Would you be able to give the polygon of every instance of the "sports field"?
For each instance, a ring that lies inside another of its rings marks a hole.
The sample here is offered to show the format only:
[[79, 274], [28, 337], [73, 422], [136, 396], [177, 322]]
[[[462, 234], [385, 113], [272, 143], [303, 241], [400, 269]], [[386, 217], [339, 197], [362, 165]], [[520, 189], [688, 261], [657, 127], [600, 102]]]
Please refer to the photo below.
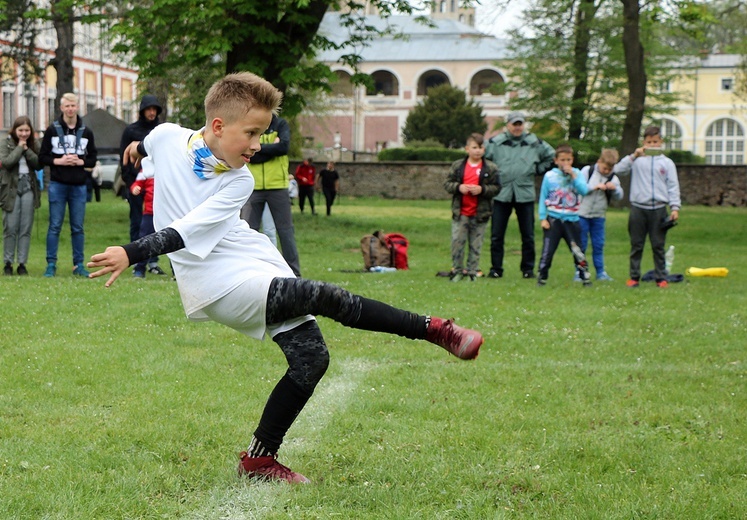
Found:
[[[618, 208], [608, 214], [607, 271], [616, 281], [584, 287], [574, 282], [571, 254], [560, 247], [545, 288], [520, 278], [517, 225], [510, 223], [504, 279], [453, 283], [435, 274], [450, 269], [450, 214], [448, 201], [394, 201], [344, 198], [329, 217], [294, 214], [303, 276], [337, 283], [358, 293], [423, 313], [450, 317], [485, 334], [486, 342], [477, 361], [463, 362], [424, 342], [347, 329], [323, 317], [319, 320], [332, 354], [331, 368], [287, 437], [280, 460], [313, 480], [307, 486], [249, 482], [236, 477], [237, 454], [247, 445], [268, 394], [286, 368], [281, 352], [271, 341], [256, 342], [214, 323], [191, 323], [184, 317], [175, 283], [169, 279], [134, 280], [129, 272], [108, 290], [100, 280], [73, 279], [66, 265], [70, 257], [69, 229], [63, 228], [57, 278], [45, 280], [46, 201], [35, 226], [29, 277], [0, 277], [0, 519], [511, 519], [728, 519], [747, 518], [747, 340], [747, 209], [685, 207], [668, 241], [676, 246], [675, 273], [690, 267], [728, 267], [727, 278], [691, 278], [662, 290], [647, 282], [637, 289], [627, 289], [627, 212]], [[86, 219], [86, 255], [127, 241], [127, 204], [106, 192], [101, 203], [90, 203]], [[360, 236], [379, 228], [409, 237], [410, 271], [361, 273]], [[481, 268], [489, 269], [489, 244], [486, 240]], [[642, 268], [654, 267], [647, 247]]]

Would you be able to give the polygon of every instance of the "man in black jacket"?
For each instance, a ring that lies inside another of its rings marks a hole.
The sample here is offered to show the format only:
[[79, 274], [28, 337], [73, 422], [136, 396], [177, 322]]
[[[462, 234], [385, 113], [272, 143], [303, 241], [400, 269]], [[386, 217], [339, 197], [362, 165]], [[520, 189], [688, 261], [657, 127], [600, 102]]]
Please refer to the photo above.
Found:
[[73, 265], [73, 275], [87, 278], [89, 273], [84, 267], [84, 222], [87, 199], [87, 180], [91, 174], [85, 168], [92, 169], [98, 159], [92, 131], [84, 125], [82, 120], [78, 115], [78, 97], [72, 93], [65, 93], [61, 98], [61, 117], [48, 127], [44, 134], [39, 156], [40, 163], [50, 168], [50, 182], [48, 187], [49, 209], [49, 226], [46, 240], [47, 250], [46, 254], [48, 265], [43, 276], [52, 277], [56, 276], [59, 238], [65, 215], [66, 206], [69, 207]]
[[[142, 141], [160, 122], [159, 117], [163, 110], [155, 95], [145, 94], [142, 99], [139, 110], [139, 119], [125, 128], [120, 141], [120, 154], [121, 176], [125, 186], [125, 195], [128, 201], [130, 209], [129, 215], [130, 223], [130, 240], [134, 241], [139, 238], [140, 226], [142, 218], [144, 198], [142, 192], [136, 196], [129, 191], [139, 172], [132, 163], [125, 165], [121, 164], [121, 158], [128, 145], [134, 141]], [[152, 274], [165, 275], [164, 271], [157, 265], [158, 257], [149, 259], [147, 267], [148, 272]]]

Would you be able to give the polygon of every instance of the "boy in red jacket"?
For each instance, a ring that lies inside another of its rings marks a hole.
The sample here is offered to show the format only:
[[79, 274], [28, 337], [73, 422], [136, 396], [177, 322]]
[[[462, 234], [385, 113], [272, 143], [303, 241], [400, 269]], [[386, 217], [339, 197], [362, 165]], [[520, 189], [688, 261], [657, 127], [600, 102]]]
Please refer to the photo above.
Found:
[[305, 199], [308, 198], [312, 215], [316, 215], [314, 204], [314, 189], [316, 178], [316, 170], [312, 163], [312, 158], [307, 158], [296, 168], [295, 177], [298, 183], [299, 193], [299, 205], [301, 213], [303, 213]]

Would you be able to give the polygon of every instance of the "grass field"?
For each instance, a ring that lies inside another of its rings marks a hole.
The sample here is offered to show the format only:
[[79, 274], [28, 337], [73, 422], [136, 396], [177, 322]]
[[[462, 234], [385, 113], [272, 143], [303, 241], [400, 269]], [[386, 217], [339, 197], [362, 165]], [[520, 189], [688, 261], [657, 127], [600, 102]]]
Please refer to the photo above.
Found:
[[[517, 225], [510, 223], [504, 279], [454, 283], [434, 275], [450, 267], [448, 201], [342, 200], [330, 217], [294, 214], [303, 276], [337, 283], [355, 292], [420, 312], [456, 318], [459, 323], [482, 330], [487, 340], [476, 362], [462, 362], [425, 343], [349, 329], [319, 318], [332, 354], [330, 370], [286, 439], [280, 460], [313, 480], [308, 487], [249, 482], [236, 478], [237, 453], [246, 447], [270, 389], [285, 370], [282, 355], [272, 341], [256, 342], [214, 323], [191, 323], [184, 317], [175, 282], [151, 277], [139, 282], [127, 274], [107, 290], [99, 280], [74, 279], [65, 265], [70, 259], [69, 230], [63, 229], [57, 278], [42, 278], [45, 265], [46, 201], [33, 231], [31, 277], [0, 277], [0, 518], [17, 519], [486, 519], [519, 518], [570, 519], [747, 519], [747, 356], [744, 345], [747, 322], [747, 209], [685, 207], [669, 238], [676, 247], [675, 272], [683, 273], [687, 267], [729, 267], [727, 278], [691, 278], [662, 290], [647, 282], [637, 290], [627, 289], [627, 211], [614, 209], [608, 216], [607, 267], [615, 281], [585, 288], [574, 282], [570, 253], [560, 248], [546, 288], [520, 278]], [[361, 273], [360, 236], [379, 228], [404, 233], [410, 240], [410, 270], [383, 274]], [[86, 255], [127, 241], [127, 204], [106, 192], [103, 202], [88, 205]], [[481, 268], [490, 267], [487, 241]], [[648, 247], [642, 268], [653, 268]]]

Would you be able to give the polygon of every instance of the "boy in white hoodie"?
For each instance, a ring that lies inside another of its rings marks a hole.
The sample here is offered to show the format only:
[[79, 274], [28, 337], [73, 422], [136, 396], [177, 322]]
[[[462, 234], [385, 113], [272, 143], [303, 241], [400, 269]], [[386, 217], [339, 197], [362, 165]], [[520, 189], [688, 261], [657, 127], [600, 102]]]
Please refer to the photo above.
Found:
[[[638, 287], [641, 275], [641, 260], [646, 238], [648, 235], [653, 252], [656, 285], [661, 288], [667, 287], [665, 262], [666, 221], [670, 220], [674, 222], [678, 221], [681, 202], [677, 171], [673, 161], [661, 153], [663, 142], [659, 126], [650, 126], [645, 129], [643, 145], [632, 154], [625, 157], [615, 166], [614, 172], [620, 175], [631, 173], [630, 190], [631, 209], [628, 226], [631, 244], [630, 263], [630, 277], [626, 286], [633, 288]], [[667, 216], [667, 205], [672, 210]]]

